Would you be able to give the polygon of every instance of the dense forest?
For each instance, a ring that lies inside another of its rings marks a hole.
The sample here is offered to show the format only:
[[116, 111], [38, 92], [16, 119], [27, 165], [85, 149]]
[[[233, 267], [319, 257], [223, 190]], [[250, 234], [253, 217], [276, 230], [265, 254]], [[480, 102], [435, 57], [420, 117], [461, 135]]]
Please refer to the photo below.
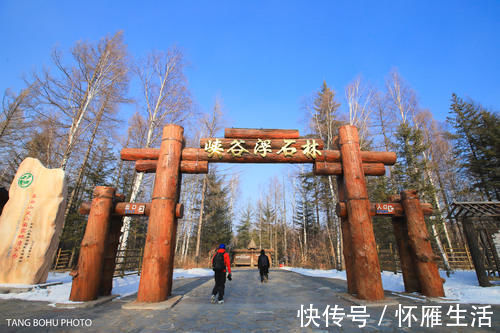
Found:
[[[25, 76], [25, 88], [20, 91], [5, 90], [0, 117], [0, 187], [8, 188], [21, 161], [27, 157], [36, 157], [48, 168], [63, 168], [67, 177], [68, 199], [60, 248], [78, 249], [85, 229], [86, 219], [78, 213], [79, 204], [91, 200], [94, 187], [100, 185], [113, 186], [131, 202], [150, 202], [153, 176], [134, 172], [133, 163], [121, 162], [118, 152], [124, 147], [158, 147], [162, 127], [169, 122], [184, 126], [188, 146], [199, 146], [199, 138], [215, 136], [223, 127], [221, 102], [217, 100], [209, 114], [198, 113], [185, 76], [185, 58], [180, 49], [173, 47], [161, 52], [155, 51], [140, 60], [129, 54], [121, 32], [96, 42], [78, 42], [67, 52], [55, 49], [49, 65]], [[386, 177], [367, 177], [371, 202], [382, 202], [404, 189], [417, 189], [422, 200], [432, 204], [435, 213], [426, 220], [434, 243], [439, 248], [463, 244], [460, 226], [447, 218], [451, 203], [455, 201], [500, 201], [500, 118], [498, 113], [465, 96], [441, 96], [450, 100], [447, 120], [443, 123], [434, 118], [432, 111], [421, 107], [415, 90], [395, 70], [387, 74], [384, 89], [377, 89], [357, 77], [340, 93], [324, 82], [318, 82], [318, 90], [300, 105], [307, 120], [307, 136], [324, 139], [326, 149], [331, 149], [340, 125], [351, 124], [358, 128], [363, 149], [397, 152], [397, 164], [387, 168]], [[224, 174], [216, 165], [207, 175], [183, 175], [181, 201], [185, 207], [184, 218], [179, 220], [176, 250], [177, 265], [204, 264], [209, 253], [222, 241], [233, 248], [245, 248], [252, 238], [259, 248], [275, 248], [273, 261], [292, 265], [341, 269], [343, 265], [340, 223], [335, 211], [337, 200], [336, 179], [331, 176], [313, 176], [310, 167], [290, 166], [290, 175], [270, 180], [265, 189], [255, 201], [240, 205], [238, 176]], [[147, 228], [147, 219], [126, 217], [124, 223], [120, 249], [143, 247]], [[375, 235], [381, 248], [393, 241], [391, 224], [381, 218], [374, 218]], [[131, 119], [123, 119], [123, 108], [136, 110]], [[141, 91], [139, 97], [132, 97], [129, 91], [132, 84]]]

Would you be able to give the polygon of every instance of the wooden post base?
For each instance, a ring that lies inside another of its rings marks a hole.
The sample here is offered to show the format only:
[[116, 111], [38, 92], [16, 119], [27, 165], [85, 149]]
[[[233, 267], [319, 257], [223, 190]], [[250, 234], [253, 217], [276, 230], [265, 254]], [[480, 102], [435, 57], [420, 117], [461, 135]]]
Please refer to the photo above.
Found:
[[415, 254], [416, 259], [415, 266], [422, 293], [427, 296], [434, 297], [444, 297], [443, 281], [440, 276], [431, 245], [429, 235], [425, 221], [423, 212], [417, 194], [416, 190], [408, 190], [401, 192], [401, 201], [404, 208], [407, 223], [409, 242], [412, 249]]
[[78, 271], [74, 274], [70, 298], [71, 301], [91, 301], [97, 299], [101, 282], [106, 244], [106, 239], [109, 228], [109, 224], [113, 207], [113, 200], [116, 189], [109, 187], [99, 186], [94, 189], [94, 197], [92, 201], [91, 208], [84, 237], [82, 241], [78, 263]]

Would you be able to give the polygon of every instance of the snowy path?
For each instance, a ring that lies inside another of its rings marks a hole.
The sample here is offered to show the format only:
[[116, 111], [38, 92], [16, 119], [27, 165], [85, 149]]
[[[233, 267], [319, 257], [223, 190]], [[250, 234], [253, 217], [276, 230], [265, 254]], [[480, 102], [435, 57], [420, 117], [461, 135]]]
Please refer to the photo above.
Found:
[[[388, 307], [368, 307], [363, 309], [341, 297], [346, 291], [346, 283], [342, 279], [306, 276], [285, 270], [271, 270], [269, 283], [261, 285], [257, 270], [241, 269], [233, 272], [233, 280], [226, 283], [226, 304], [210, 304], [209, 299], [213, 284], [212, 277], [187, 278], [174, 280], [173, 295], [182, 295], [182, 299], [171, 309], [159, 311], [141, 310], [125, 310], [120, 306], [134, 300], [135, 296], [124, 297], [91, 309], [55, 309], [42, 302], [30, 302], [19, 300], [0, 300], [0, 332], [30, 332], [32, 328], [6, 327], [6, 320], [10, 318], [28, 319], [33, 318], [83, 318], [91, 320], [92, 324], [90, 328], [71, 328], [64, 331], [95, 332], [183, 332], [187, 331], [210, 332], [214, 331], [231, 332], [235, 331], [248, 332], [274, 331], [285, 332], [304, 331], [332, 329], [335, 325], [332, 321], [333, 309], [337, 306], [337, 315], [343, 318], [339, 322], [345, 332], [359, 332], [362, 325], [362, 330], [391, 332], [412, 330], [433, 332], [437, 330], [448, 332], [465, 331], [493, 331], [500, 326], [500, 306], [493, 305], [489, 308], [492, 327], [486, 327], [485, 321], [480, 321], [485, 327], [478, 328], [479, 319], [474, 314], [474, 305], [467, 304], [426, 302], [418, 299], [395, 296], [387, 291], [386, 296], [396, 302]], [[439, 308], [441, 315], [440, 325], [432, 328], [424, 321], [422, 312], [424, 308], [430, 306]], [[408, 322], [403, 321], [400, 328], [398, 313], [399, 307], [407, 310], [412, 306], [415, 311]], [[452, 314], [455, 309], [459, 309], [464, 317], [459, 322], [468, 326], [458, 329], [449, 325], [454, 325]], [[49, 328], [49, 332], [62, 331], [57, 328]], [[124, 290], [129, 290], [131, 284], [124, 284]], [[311, 309], [309, 317], [302, 310]], [[307, 273], [319, 275], [317, 271]], [[328, 317], [330, 326], [326, 326]]]

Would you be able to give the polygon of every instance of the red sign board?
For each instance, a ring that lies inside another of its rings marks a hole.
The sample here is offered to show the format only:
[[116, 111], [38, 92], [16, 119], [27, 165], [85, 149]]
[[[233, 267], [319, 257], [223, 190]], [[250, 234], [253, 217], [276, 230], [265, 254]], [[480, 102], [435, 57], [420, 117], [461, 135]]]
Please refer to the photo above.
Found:
[[125, 206], [125, 214], [128, 215], [144, 215], [145, 213], [145, 207], [147, 207], [143, 204], [134, 204], [130, 203]]
[[387, 203], [377, 203], [376, 206], [376, 214], [387, 214], [389, 215], [394, 214], [394, 208], [393, 204]]

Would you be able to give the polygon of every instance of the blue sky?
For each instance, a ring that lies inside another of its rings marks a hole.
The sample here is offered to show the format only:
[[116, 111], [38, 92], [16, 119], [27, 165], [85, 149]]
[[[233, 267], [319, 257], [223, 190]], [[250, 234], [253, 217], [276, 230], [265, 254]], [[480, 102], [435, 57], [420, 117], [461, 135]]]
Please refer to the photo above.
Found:
[[[304, 130], [302, 101], [319, 89], [324, 79], [336, 91], [343, 102], [344, 88], [357, 74], [381, 89], [390, 70], [396, 68], [417, 92], [421, 106], [430, 109], [437, 119], [444, 120], [448, 111], [451, 92], [470, 97], [488, 107], [498, 110], [500, 91], [500, 1], [211, 1], [44, 1], [0, 0], [0, 91], [10, 88], [17, 90], [22, 87], [22, 76], [49, 64], [50, 51], [56, 46], [67, 52], [77, 40], [96, 41], [121, 29], [132, 56], [143, 56], [153, 49], [164, 50], [173, 45], [181, 46], [189, 63], [187, 75], [194, 99], [201, 111], [209, 112], [217, 95], [222, 97], [227, 125], [234, 127], [292, 128]], [[286, 173], [286, 169], [275, 166], [258, 166], [255, 170], [230, 168], [242, 173], [243, 193], [255, 193], [263, 174]], [[128, 118], [130, 112], [124, 108], [123, 117]]]

